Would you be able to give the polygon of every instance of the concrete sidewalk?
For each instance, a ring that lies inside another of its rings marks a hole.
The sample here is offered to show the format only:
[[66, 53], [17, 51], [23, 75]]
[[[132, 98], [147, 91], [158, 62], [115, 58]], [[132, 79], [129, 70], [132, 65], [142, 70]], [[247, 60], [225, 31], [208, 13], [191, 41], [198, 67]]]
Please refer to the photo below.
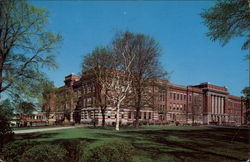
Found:
[[28, 133], [41, 132], [45, 131], [56, 130], [66, 129], [77, 128], [74, 126], [68, 126], [66, 127], [62, 127], [48, 128], [42, 128], [34, 129], [36, 128], [32, 129], [22, 130], [18, 130], [12, 131], [16, 134], [21, 134]]

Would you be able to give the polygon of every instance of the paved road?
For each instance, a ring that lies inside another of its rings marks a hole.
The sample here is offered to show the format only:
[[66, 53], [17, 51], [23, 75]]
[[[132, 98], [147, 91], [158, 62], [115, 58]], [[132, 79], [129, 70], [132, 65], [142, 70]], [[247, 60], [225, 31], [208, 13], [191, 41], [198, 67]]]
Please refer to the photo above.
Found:
[[69, 126], [67, 127], [62, 127], [48, 128], [41, 128], [35, 129], [35, 128], [33, 129], [19, 130], [12, 131], [16, 134], [31, 133], [36, 132], [40, 132], [52, 130], [57, 130], [66, 129], [77, 128], [74, 126]]

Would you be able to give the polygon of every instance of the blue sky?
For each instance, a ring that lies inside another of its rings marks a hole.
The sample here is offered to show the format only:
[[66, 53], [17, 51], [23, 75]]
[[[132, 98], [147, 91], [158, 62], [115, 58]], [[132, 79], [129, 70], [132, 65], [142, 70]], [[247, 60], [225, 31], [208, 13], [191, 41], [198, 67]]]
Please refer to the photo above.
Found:
[[59, 33], [63, 36], [64, 40], [61, 45], [61, 48], [57, 50], [57, 61], [59, 65], [58, 69], [51, 71], [46, 71], [50, 80], [54, 81], [57, 87], [62, 86], [64, 78], [67, 74], [80, 72], [82, 59], [83, 55], [89, 53], [97, 46], [109, 44], [114, 36], [116, 32], [127, 30], [136, 33], [142, 33], [150, 35], [158, 41], [162, 48], [161, 62], [166, 70], [171, 73], [170, 80], [172, 83], [184, 85], [195, 85], [204, 82], [209, 82], [216, 85], [228, 87], [230, 93], [234, 95], [241, 95], [241, 90], [248, 85], [248, 80], [247, 61], [244, 61], [244, 56], [248, 51], [241, 51], [241, 47], [243, 40], [239, 38], [233, 40], [223, 47], [217, 42], [212, 42], [205, 34], [208, 30], [202, 23], [202, 19], [199, 15], [203, 10], [210, 7], [215, 3], [212, 1], [118, 1], [72, 1], [32, 1], [36, 6], [47, 8], [51, 15], [48, 29]]

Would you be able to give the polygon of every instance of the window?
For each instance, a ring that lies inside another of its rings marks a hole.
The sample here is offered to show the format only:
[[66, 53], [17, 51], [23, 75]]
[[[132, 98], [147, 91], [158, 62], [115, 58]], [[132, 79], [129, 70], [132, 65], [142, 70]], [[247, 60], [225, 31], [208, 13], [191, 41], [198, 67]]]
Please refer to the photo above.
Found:
[[82, 101], [80, 97], [77, 102], [78, 105], [82, 105]]
[[184, 95], [184, 100], [186, 100], [186, 95]]
[[146, 119], [146, 112], [144, 112], [144, 119]]
[[158, 92], [158, 87], [155, 87], [155, 92]]
[[90, 84], [87, 88], [87, 93], [90, 93], [91, 92], [91, 88]]
[[87, 119], [87, 112], [85, 110], [83, 113], [83, 118], [86, 119]]
[[128, 118], [131, 119], [131, 114], [133, 113], [129, 112], [128, 114]]
[[175, 101], [176, 97], [176, 94], [174, 92], [173, 94], [173, 98]]
[[157, 109], [161, 112], [163, 112], [165, 108], [165, 105], [159, 105], [159, 109]]
[[165, 93], [163, 92], [161, 92], [161, 101], [165, 101]]
[[148, 116], [149, 114], [148, 119], [151, 119], [151, 112], [149, 112]]
[[177, 100], [179, 100], [179, 94], [177, 94]]
[[121, 117], [124, 118], [124, 114], [122, 114]]
[[87, 98], [87, 103], [91, 103], [92, 102], [92, 98]]
[[158, 96], [158, 101], [161, 101], [161, 95]]
[[172, 117], [173, 117], [173, 120], [176, 120], [176, 115], [174, 113]]
[[93, 119], [94, 117], [94, 112], [92, 111], [90, 111], [90, 119]]

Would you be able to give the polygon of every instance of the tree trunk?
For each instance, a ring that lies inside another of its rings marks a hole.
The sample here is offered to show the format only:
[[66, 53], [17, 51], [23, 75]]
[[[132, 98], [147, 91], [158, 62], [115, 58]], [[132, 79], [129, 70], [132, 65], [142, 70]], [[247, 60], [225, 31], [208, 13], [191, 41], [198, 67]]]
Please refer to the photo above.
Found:
[[138, 96], [137, 95], [138, 98], [136, 108], [136, 119], [135, 128], [139, 128], [139, 125], [140, 121], [139, 123], [140, 110], [141, 106], [140, 108], [141, 102], [141, 92], [139, 89], [137, 94]]
[[140, 111], [137, 107], [136, 110], [136, 115], [135, 128], [139, 128], [139, 117]]
[[119, 116], [120, 108], [120, 102], [118, 102], [116, 108], [116, 126], [115, 130], [119, 131], [119, 126], [120, 122], [119, 124], [120, 120]]
[[102, 126], [104, 129], [105, 125], [105, 108], [101, 107], [102, 119]]
[[1, 95], [3, 83], [3, 60], [0, 60], [0, 98], [1, 100]]

